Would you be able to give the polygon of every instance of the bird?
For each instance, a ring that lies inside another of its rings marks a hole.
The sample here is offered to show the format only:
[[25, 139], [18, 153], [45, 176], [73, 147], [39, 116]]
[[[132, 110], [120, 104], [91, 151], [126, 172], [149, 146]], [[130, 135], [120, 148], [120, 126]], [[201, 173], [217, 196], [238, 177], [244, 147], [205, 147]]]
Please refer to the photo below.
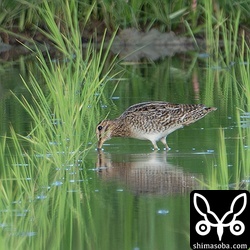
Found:
[[176, 130], [193, 123], [204, 117], [209, 113], [218, 109], [214, 107], [207, 107], [202, 104], [178, 104], [161, 101], [149, 101], [132, 105], [127, 109], [117, 118], [113, 120], [104, 120], [99, 123], [96, 128], [96, 133], [98, 141], [97, 149], [101, 149], [104, 142], [114, 137], [127, 137], [151, 141], [154, 150], [158, 150], [157, 141], [161, 141], [165, 147], [166, 151], [170, 149], [167, 143], [166, 139], [168, 135]]

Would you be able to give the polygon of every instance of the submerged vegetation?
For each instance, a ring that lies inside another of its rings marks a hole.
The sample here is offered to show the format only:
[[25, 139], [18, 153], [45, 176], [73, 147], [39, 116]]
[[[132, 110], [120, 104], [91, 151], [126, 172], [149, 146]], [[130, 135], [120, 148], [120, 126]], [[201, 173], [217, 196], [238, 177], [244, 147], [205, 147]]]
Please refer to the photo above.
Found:
[[[237, 134], [233, 137], [235, 147], [229, 149], [227, 145], [228, 131], [223, 126], [219, 129], [218, 142], [215, 142], [216, 152], [212, 161], [207, 163], [207, 174], [205, 178], [197, 178], [205, 189], [249, 189], [250, 169], [248, 162], [250, 157], [250, 127], [248, 122], [250, 115], [250, 51], [248, 45], [249, 1], [196, 1], [169, 1], [160, 1], [154, 2], [145, 0], [119, 1], [42, 1], [18, 1], [2, 0], [0, 7], [0, 19], [2, 40], [8, 43], [12, 37], [31, 41], [37, 34], [41, 34], [56, 47], [59, 56], [53, 59], [48, 50], [41, 52], [38, 48], [34, 49], [36, 66], [39, 76], [30, 70], [27, 77], [21, 76], [27, 95], [21, 96], [12, 91], [16, 102], [20, 104], [32, 120], [28, 135], [18, 134], [12, 126], [6, 135], [1, 135], [0, 142], [0, 242], [3, 249], [89, 249], [118, 249], [123, 249], [125, 242], [128, 250], [135, 246], [131, 241], [130, 223], [138, 224], [134, 214], [133, 205], [143, 209], [149, 203], [147, 198], [141, 200], [129, 193], [124, 203], [116, 202], [121, 199], [118, 193], [108, 198], [105, 189], [98, 194], [98, 183], [95, 192], [89, 188], [90, 175], [84, 164], [86, 155], [95, 145], [95, 126], [100, 119], [100, 103], [106, 103], [103, 91], [107, 82], [120, 75], [121, 68], [125, 76], [129, 69], [115, 58], [107, 63], [110, 43], [104, 51], [106, 28], [112, 40], [117, 29], [133, 27], [147, 31], [154, 27], [163, 32], [173, 30], [177, 33], [190, 36], [195, 40], [201, 37], [207, 42], [205, 54], [206, 60], [194, 58], [187, 72], [195, 72], [195, 65], [199, 63], [206, 68], [206, 82], [199, 100], [211, 106], [219, 105], [222, 113], [228, 110], [236, 119]], [[174, 228], [178, 219], [171, 217], [166, 224], [162, 224], [161, 218], [156, 220], [155, 228], [159, 227], [161, 231], [170, 230], [158, 248], [166, 247], [175, 234], [170, 228]], [[140, 237], [141, 230], [146, 235], [153, 233], [146, 223], [148, 216], [153, 222], [154, 216], [144, 211], [141, 215], [141, 223], [132, 237], [135, 243]], [[91, 40], [96, 32], [103, 35], [98, 50], [89, 42], [85, 52], [82, 48], [82, 38], [86, 36]], [[182, 199], [177, 198], [177, 207], [166, 197], [171, 209], [178, 210], [187, 222], [187, 212], [182, 210], [188, 203], [186, 196]], [[117, 230], [125, 238], [118, 242], [111, 242], [112, 235]], [[179, 234], [176, 243], [170, 242], [170, 248], [186, 249], [179, 245]], [[157, 249], [159, 233], [152, 241], [151, 249]], [[135, 83], [132, 90], [140, 95], [142, 91]], [[37, 234], [42, 235], [42, 240], [36, 241], [31, 238]], [[188, 225], [184, 224], [182, 230], [185, 239]], [[115, 199], [115, 208], [105, 201]], [[161, 87], [154, 86], [159, 96], [162, 91]], [[111, 232], [109, 238], [102, 232]], [[119, 226], [112, 225], [118, 219]], [[24, 35], [25, 31], [31, 32], [28, 36]], [[99, 206], [101, 211], [92, 209]], [[176, 91], [180, 91], [178, 86], [174, 86]], [[137, 81], [136, 76], [130, 81]], [[111, 92], [115, 92], [115, 86]]]

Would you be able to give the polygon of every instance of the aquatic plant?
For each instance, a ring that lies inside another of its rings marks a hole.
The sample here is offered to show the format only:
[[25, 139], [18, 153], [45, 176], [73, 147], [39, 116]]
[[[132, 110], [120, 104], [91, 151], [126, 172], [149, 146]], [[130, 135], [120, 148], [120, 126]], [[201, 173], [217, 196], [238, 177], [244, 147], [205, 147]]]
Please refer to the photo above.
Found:
[[[55, 18], [56, 22], [62, 33], [67, 31], [63, 20], [68, 20], [64, 10], [67, 5], [72, 9], [77, 6], [74, 14], [82, 28], [82, 33], [85, 28], [86, 34], [93, 33], [93, 29], [102, 34], [104, 28], [108, 29], [111, 33], [119, 28], [123, 29], [133, 27], [147, 31], [154, 27], [161, 31], [173, 31], [179, 33], [186, 34], [191, 32], [196, 35], [209, 37], [217, 36], [217, 32], [213, 35], [214, 30], [219, 30], [218, 27], [223, 23], [232, 24], [230, 19], [239, 21], [242, 30], [248, 30], [249, 21], [248, 14], [250, 10], [249, 0], [240, 2], [222, 1], [192, 1], [176, 0], [169, 2], [162, 0], [155, 2], [148, 0], [135, 0], [127, 1], [121, 0], [113, 2], [108, 0], [100, 1], [81, 1], [77, 0], [65, 1], [25, 1], [3, 0], [0, 7], [0, 18], [1, 30], [13, 35], [17, 29], [18, 31], [31, 30], [32, 35], [36, 33], [38, 27], [46, 27], [47, 23], [40, 11], [49, 8], [51, 15]], [[236, 37], [230, 37], [235, 41]], [[11, 34], [11, 30], [15, 30]]]
[[[61, 238], [70, 236], [67, 242], [69, 250], [76, 243], [73, 239], [73, 224], [79, 228], [79, 232], [83, 238], [82, 244], [88, 248], [95, 242], [95, 232], [92, 221], [92, 211], [90, 205], [90, 190], [88, 180], [87, 170], [84, 166], [84, 159], [89, 150], [94, 146], [95, 126], [99, 120], [99, 104], [102, 97], [102, 92], [105, 85], [114, 75], [111, 71], [115, 64], [114, 62], [104, 69], [105, 62], [109, 51], [109, 46], [103, 51], [104, 37], [98, 52], [90, 44], [85, 53], [83, 53], [79, 28], [75, 14], [77, 9], [76, 5], [68, 5], [67, 1], [64, 11], [64, 17], [68, 17], [65, 23], [66, 33], [62, 34], [56, 24], [50, 8], [47, 4], [45, 9], [40, 10], [46, 19], [49, 29], [48, 33], [43, 33], [55, 43], [60, 53], [56, 59], [52, 58], [48, 52], [44, 54], [37, 48], [36, 52], [36, 64], [39, 75], [39, 79], [30, 71], [28, 80], [21, 76], [25, 87], [28, 93], [24, 96], [19, 96], [13, 92], [16, 100], [30, 116], [31, 122], [29, 135], [19, 135], [12, 127], [10, 135], [1, 137], [0, 146], [0, 173], [1, 177], [0, 186], [0, 197], [1, 203], [0, 207], [1, 219], [0, 223], [2, 230], [0, 236], [1, 245], [6, 249], [24, 249], [28, 247], [43, 249], [48, 248], [60, 248]], [[33, 242], [32, 237], [39, 234], [39, 240]], [[70, 227], [64, 225], [65, 220], [70, 221]], [[22, 237], [16, 239], [13, 235]], [[12, 233], [7, 236], [7, 231]], [[54, 236], [58, 240], [52, 240]]]
[[[235, 121], [234, 125], [236, 132], [232, 138], [231, 137], [227, 138], [228, 133], [227, 129], [220, 128], [219, 133], [219, 141], [217, 147], [218, 154], [216, 159], [208, 169], [208, 179], [205, 186], [211, 189], [237, 189], [241, 188], [245, 189], [249, 189], [250, 169], [249, 162], [250, 153], [249, 148], [250, 138], [249, 111], [250, 105], [249, 84], [250, 78], [249, 69], [250, 51], [243, 34], [241, 44], [234, 47], [231, 54], [226, 52], [227, 53], [218, 52], [220, 63], [225, 66], [218, 68], [223, 70], [216, 75], [216, 83], [217, 87], [216, 92], [222, 99], [220, 105], [224, 110], [229, 109]], [[234, 147], [229, 149], [227, 145], [227, 140], [233, 140]], [[229, 51], [232, 45], [230, 41], [229, 44], [225, 43], [225, 51]], [[214, 86], [214, 83], [208, 83], [208, 85]], [[235, 33], [231, 30], [231, 35]], [[208, 79], [214, 79], [212, 76]], [[230, 62], [232, 58], [235, 60]], [[212, 75], [214, 74], [210, 71]]]

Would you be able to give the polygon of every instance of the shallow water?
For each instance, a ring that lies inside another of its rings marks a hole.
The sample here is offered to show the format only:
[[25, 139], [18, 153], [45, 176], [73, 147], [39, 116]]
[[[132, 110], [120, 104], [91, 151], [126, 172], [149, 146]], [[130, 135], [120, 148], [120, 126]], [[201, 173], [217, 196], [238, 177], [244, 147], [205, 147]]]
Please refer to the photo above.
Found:
[[[8, 242], [9, 249], [17, 244], [23, 249], [30, 244], [41, 249], [59, 245], [61, 249], [84, 249], [92, 245], [92, 249], [189, 249], [189, 194], [191, 190], [202, 188], [197, 180], [205, 180], [209, 169], [214, 166], [218, 155], [219, 133], [220, 126], [225, 129], [226, 145], [230, 155], [228, 164], [229, 168], [233, 168], [234, 160], [235, 144], [238, 139], [238, 131], [236, 125], [236, 112], [237, 106], [233, 97], [218, 90], [218, 78], [231, 73], [226, 71], [222, 71], [206, 66], [206, 58], [195, 55], [183, 56], [163, 59], [153, 63], [122, 65], [124, 72], [122, 78], [112, 80], [108, 83], [104, 92], [105, 97], [100, 103], [100, 108], [104, 118], [107, 114], [111, 119], [120, 115], [126, 108], [135, 103], [152, 100], [159, 100], [177, 103], [200, 103], [217, 107], [217, 111], [211, 113], [201, 120], [189, 126], [172, 133], [168, 138], [168, 143], [171, 148], [167, 153], [159, 143], [160, 151], [153, 151], [151, 142], [132, 139], [115, 138], [106, 142], [101, 153], [93, 148], [85, 159], [72, 166], [60, 166], [53, 170], [54, 177], [42, 185], [36, 187], [36, 199], [21, 200], [17, 197], [13, 199], [11, 208], [0, 204], [0, 234], [3, 240]], [[18, 95], [27, 95], [20, 79], [19, 74], [25, 77], [27, 71], [17, 63], [10, 66], [2, 65], [0, 85], [1, 89], [0, 110], [1, 119], [0, 130], [1, 135], [9, 134], [9, 123], [19, 134], [26, 135], [29, 131], [29, 117], [14, 99], [9, 90]], [[82, 198], [86, 192], [84, 184], [89, 186], [89, 202], [87, 207]], [[53, 197], [61, 201], [60, 206], [65, 206], [63, 211], [59, 211]], [[84, 219], [91, 210], [91, 218], [89, 222]], [[207, 80], [211, 75], [215, 79], [213, 84]], [[50, 157], [48, 151], [46, 155], [37, 155], [37, 157]], [[59, 224], [59, 218], [64, 218], [64, 224]], [[26, 168], [22, 163], [16, 168]], [[87, 175], [82, 172], [85, 167]], [[27, 244], [22, 242], [28, 238]], [[15, 189], [12, 180], [10, 184]], [[93, 139], [92, 144], [97, 143]]]

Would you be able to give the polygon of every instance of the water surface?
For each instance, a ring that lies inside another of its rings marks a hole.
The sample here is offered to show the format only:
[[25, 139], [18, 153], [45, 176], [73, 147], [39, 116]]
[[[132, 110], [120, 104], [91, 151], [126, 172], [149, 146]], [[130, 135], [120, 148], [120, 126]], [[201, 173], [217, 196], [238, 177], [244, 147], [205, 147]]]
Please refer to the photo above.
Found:
[[[230, 73], [228, 70], [218, 70], [209, 65], [208, 58], [199, 57], [197, 53], [166, 58], [150, 63], [144, 62], [133, 64], [121, 64], [123, 75], [108, 82], [99, 106], [103, 117], [115, 118], [131, 105], [139, 102], [160, 100], [177, 103], [202, 103], [208, 106], [215, 106], [219, 110], [211, 113], [201, 120], [170, 135], [167, 140], [171, 150], [166, 152], [159, 142], [160, 151], [153, 151], [151, 142], [132, 139], [115, 138], [106, 142], [103, 146], [104, 150], [98, 153], [93, 146], [86, 159], [71, 166], [59, 166], [51, 171], [51, 179], [41, 182], [42, 172], [37, 174], [36, 198], [27, 195], [25, 200], [15, 197], [10, 208], [0, 204], [0, 234], [4, 242], [8, 242], [9, 249], [18, 244], [23, 247], [33, 246], [37, 249], [48, 249], [54, 246], [64, 249], [85, 249], [90, 246], [94, 249], [189, 249], [189, 194], [191, 190], [202, 188], [199, 181], [206, 180], [208, 172], [212, 167], [216, 167], [219, 145], [219, 129], [224, 127], [228, 152], [232, 157], [232, 162], [228, 162], [230, 168], [234, 167], [233, 157], [238, 134], [236, 123], [237, 106], [233, 97], [222, 91], [218, 82], [222, 80], [228, 81]], [[8, 135], [10, 124], [22, 135], [28, 135], [30, 128], [30, 118], [10, 92], [10, 90], [19, 96], [28, 94], [22, 84], [19, 74], [25, 77], [27, 69], [33, 68], [31, 59], [26, 69], [21, 62], [10, 66], [3, 65], [0, 74], [0, 111], [1, 118], [0, 135]], [[15, 182], [11, 180], [3, 180], [12, 185], [15, 192]], [[37, 155], [37, 157], [49, 157], [49, 151], [46, 155]], [[97, 140], [93, 139], [89, 144], [95, 144]], [[26, 168], [21, 163], [17, 168]], [[82, 198], [87, 196], [88, 203]]]

